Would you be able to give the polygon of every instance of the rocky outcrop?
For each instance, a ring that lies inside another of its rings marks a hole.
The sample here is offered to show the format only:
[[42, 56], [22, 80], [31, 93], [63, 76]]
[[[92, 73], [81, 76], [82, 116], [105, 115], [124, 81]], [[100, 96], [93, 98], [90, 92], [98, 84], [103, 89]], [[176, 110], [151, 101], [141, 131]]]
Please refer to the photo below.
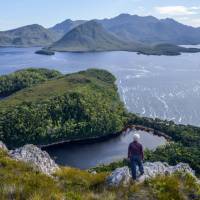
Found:
[[39, 148], [37, 146], [33, 145], [29, 144], [31, 145], [26, 145], [17, 149], [9, 151], [9, 155], [14, 159], [28, 163], [35, 167], [40, 171], [45, 174], [50, 175], [60, 168], [57, 165], [54, 160], [52, 160], [47, 152], [43, 151]]
[[[188, 164], [182, 163], [177, 164], [179, 165], [174, 166], [170, 166], [166, 163], [158, 162], [150, 163], [152, 162], [147, 162], [145, 163], [144, 164], [144, 174], [145, 175], [139, 176], [139, 172], [137, 171], [138, 178], [138, 182], [142, 182], [146, 179], [152, 178], [158, 175], [169, 175], [175, 172], [181, 171], [179, 172], [189, 173], [193, 175], [194, 175], [194, 171], [192, 170]], [[109, 186], [113, 186], [126, 185], [130, 182], [131, 178], [131, 174], [129, 168], [127, 167], [121, 167], [123, 168], [118, 168], [112, 172], [110, 176], [107, 179], [107, 183]]]
[[3, 149], [4, 151], [8, 151], [8, 150], [5, 144], [1, 141], [0, 142], [0, 149]]

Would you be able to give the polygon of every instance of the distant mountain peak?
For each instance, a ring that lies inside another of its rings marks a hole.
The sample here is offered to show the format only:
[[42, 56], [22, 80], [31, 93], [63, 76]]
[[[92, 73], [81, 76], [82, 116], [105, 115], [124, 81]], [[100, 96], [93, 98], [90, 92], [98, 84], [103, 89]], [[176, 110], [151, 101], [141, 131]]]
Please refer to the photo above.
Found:
[[[134, 16], [126, 13], [123, 13], [119, 15], [116, 17], [121, 18], [127, 17]], [[137, 16], [136, 14], [135, 16]]]
[[10, 30], [10, 32], [18, 30], [27, 29], [46, 29], [44, 27], [38, 24], [29, 24], [31, 25], [26, 25], [18, 28], [12, 29], [5, 31], [3, 32], [9, 32]]
[[30, 25], [22, 26], [22, 27], [6, 31], [4, 31], [0, 32], [0, 45], [3, 46], [14, 46], [19, 47], [42, 46], [47, 46], [57, 40], [56, 36], [51, 32], [47, 29], [46, 29], [42, 26], [38, 24], [32, 24]]
[[74, 28], [86, 22], [85, 20], [79, 20], [73, 21], [70, 19], [66, 19], [66, 20], [62, 22], [57, 24], [54, 26], [48, 29], [50, 30], [56, 33], [57, 33], [60, 38], [64, 36], [66, 33], [70, 31]]
[[124, 43], [126, 42], [120, 40], [116, 37], [110, 33], [99, 23], [95, 20], [92, 20], [78, 26], [66, 34], [62, 39], [50, 46], [50, 49], [58, 51], [68, 51], [75, 52], [96, 51], [103, 51], [122, 50], [128, 48], [128, 43]]
[[109, 31], [119, 38], [128, 41], [132, 42], [137, 41], [144, 43], [148, 43], [152, 44], [159, 43], [170, 43], [178, 45], [185, 44], [200, 44], [200, 29], [196, 28], [186, 25], [180, 23], [175, 20], [170, 18], [164, 19], [158, 19], [153, 16], [142, 16], [126, 14], [122, 14], [114, 18], [102, 20], [97, 21], [100, 23]]

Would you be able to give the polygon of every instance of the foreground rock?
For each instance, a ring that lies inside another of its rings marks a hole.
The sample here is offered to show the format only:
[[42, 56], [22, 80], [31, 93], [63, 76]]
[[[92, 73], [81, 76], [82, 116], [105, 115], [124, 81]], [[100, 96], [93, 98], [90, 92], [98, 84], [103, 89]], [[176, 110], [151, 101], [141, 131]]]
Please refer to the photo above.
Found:
[[0, 142], [0, 149], [3, 149], [4, 151], [8, 151], [8, 150], [5, 144], [1, 141]]
[[54, 160], [52, 160], [47, 152], [41, 150], [41, 149], [34, 145], [26, 145], [24, 146], [14, 150], [9, 151], [9, 155], [13, 158], [24, 162], [29, 163], [34, 166], [40, 171], [45, 174], [50, 175], [60, 168], [57, 165]]
[[[137, 170], [138, 178], [138, 182], [142, 182], [146, 179], [152, 178], [158, 175], [169, 175], [175, 172], [180, 172], [189, 173], [193, 175], [194, 175], [194, 171], [192, 170], [188, 164], [182, 163], [177, 164], [179, 165], [174, 166], [170, 166], [166, 163], [158, 162], [150, 163], [152, 162], [147, 162], [145, 163], [144, 164], [144, 175], [140, 176], [139, 177], [139, 173]], [[126, 185], [130, 182], [131, 178], [131, 174], [129, 168], [127, 167], [121, 167], [123, 168], [118, 168], [114, 171], [112, 173], [107, 179], [107, 183], [109, 186], [113, 186]]]

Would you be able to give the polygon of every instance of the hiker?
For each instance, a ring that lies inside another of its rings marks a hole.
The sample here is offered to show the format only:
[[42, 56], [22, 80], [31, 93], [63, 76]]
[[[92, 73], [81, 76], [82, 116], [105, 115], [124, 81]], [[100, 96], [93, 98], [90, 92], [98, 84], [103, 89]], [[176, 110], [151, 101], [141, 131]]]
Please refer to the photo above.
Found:
[[133, 180], [136, 180], [136, 166], [138, 165], [140, 173], [140, 175], [143, 175], [144, 173], [143, 165], [142, 162], [144, 158], [143, 147], [138, 141], [139, 141], [140, 137], [140, 135], [138, 134], [134, 134], [133, 139], [133, 141], [134, 142], [130, 143], [128, 150], [128, 160], [130, 161], [131, 167], [132, 176]]

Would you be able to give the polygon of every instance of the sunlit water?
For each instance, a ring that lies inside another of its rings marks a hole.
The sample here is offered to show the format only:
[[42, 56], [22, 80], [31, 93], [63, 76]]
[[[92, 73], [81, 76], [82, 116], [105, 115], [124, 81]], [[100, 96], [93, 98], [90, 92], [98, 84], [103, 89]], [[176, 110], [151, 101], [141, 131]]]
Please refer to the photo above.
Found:
[[129, 111], [136, 113], [139, 113], [144, 116], [157, 117], [164, 119], [170, 119], [180, 123], [200, 125], [200, 108], [199, 104], [200, 100], [200, 53], [192, 54], [183, 54], [180, 56], [153, 56], [137, 55], [136, 53], [128, 52], [113, 52], [91, 53], [57, 53], [53, 56], [48, 56], [33, 54], [39, 48], [0, 48], [0, 74], [6, 74], [22, 68], [31, 67], [45, 67], [59, 70], [64, 73], [74, 72], [90, 68], [101, 68], [106, 69], [116, 75], [118, 87], [121, 97]]

